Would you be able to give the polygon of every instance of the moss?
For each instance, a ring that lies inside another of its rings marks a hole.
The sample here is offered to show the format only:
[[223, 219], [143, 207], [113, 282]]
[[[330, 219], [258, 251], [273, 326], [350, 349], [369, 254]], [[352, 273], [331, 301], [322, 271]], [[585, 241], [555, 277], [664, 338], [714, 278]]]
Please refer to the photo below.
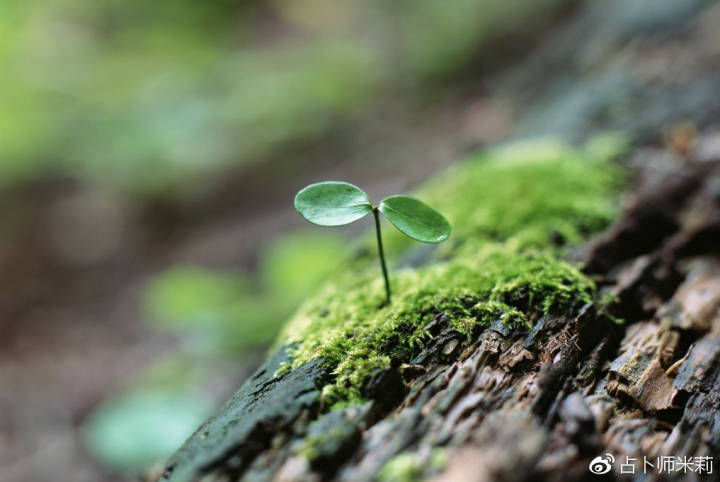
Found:
[[299, 451], [300, 454], [309, 460], [312, 461], [319, 457], [323, 452], [323, 447], [342, 441], [347, 435], [347, 427], [343, 426], [329, 428], [331, 429], [325, 432], [310, 433], [303, 439], [303, 443]]
[[413, 482], [425, 479], [429, 472], [434, 473], [441, 471], [446, 467], [448, 459], [447, 452], [444, 448], [435, 448], [431, 452], [426, 461], [416, 453], [404, 452], [397, 455], [390, 459], [383, 467], [378, 474], [377, 480], [380, 482]]
[[322, 416], [310, 424], [307, 432], [297, 452], [312, 462], [321, 464], [327, 461], [336, 460], [339, 454], [354, 446], [360, 441], [361, 437], [357, 416], [359, 412], [334, 410]]
[[446, 468], [448, 463], [448, 457], [447, 450], [441, 447], [437, 447], [432, 450], [429, 462], [430, 470], [435, 471], [440, 471]]
[[413, 482], [421, 480], [423, 472], [423, 465], [419, 458], [416, 454], [408, 453], [402, 453], [394, 457], [387, 462], [380, 471], [377, 478], [379, 482]]
[[412, 242], [389, 229], [383, 232], [390, 260], [422, 260], [422, 267], [392, 269], [393, 302], [383, 307], [384, 292], [371, 239], [345, 264], [345, 268], [302, 306], [288, 324], [277, 343], [295, 343], [287, 371], [316, 358], [322, 358], [335, 377], [322, 391], [327, 403], [344, 403], [363, 400], [363, 386], [375, 371], [388, 368], [393, 360], [408, 362], [431, 337], [425, 326], [439, 313], [445, 313], [452, 327], [470, 339], [483, 327], [499, 321], [512, 328], [527, 328], [531, 314], [575, 310], [596, 298], [595, 283], [563, 259], [566, 248], [609, 223], [617, 212], [617, 193], [623, 176], [612, 160], [620, 144], [605, 140], [600, 149], [596, 140], [592, 149], [578, 149], [553, 141], [525, 141], [480, 153], [446, 171], [416, 194], [439, 210], [452, 222], [452, 239], [427, 255], [427, 246]]

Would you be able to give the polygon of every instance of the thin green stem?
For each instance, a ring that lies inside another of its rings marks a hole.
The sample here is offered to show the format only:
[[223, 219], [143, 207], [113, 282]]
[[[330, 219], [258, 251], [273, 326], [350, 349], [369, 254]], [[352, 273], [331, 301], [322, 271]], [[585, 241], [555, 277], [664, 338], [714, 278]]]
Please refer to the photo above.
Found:
[[386, 264], [383, 247], [382, 241], [380, 224], [379, 211], [377, 207], [373, 207], [373, 213], [375, 221], [377, 239], [379, 256], [383, 275], [385, 284], [386, 298], [387, 304], [389, 304], [391, 299], [391, 295], [390, 284]]

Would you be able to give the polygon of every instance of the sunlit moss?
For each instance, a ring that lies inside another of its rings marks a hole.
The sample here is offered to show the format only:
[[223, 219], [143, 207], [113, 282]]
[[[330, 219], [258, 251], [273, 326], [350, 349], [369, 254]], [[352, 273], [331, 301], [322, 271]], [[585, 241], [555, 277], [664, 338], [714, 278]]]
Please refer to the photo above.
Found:
[[[563, 260], [565, 246], [581, 241], [588, 234], [604, 227], [615, 216], [621, 173], [610, 160], [617, 152], [611, 149], [586, 151], [549, 141], [526, 141], [479, 154], [449, 170], [416, 194], [437, 208], [451, 221], [454, 229], [451, 241], [427, 256], [419, 268], [394, 269], [392, 280], [394, 297], [390, 305], [385, 306], [382, 281], [370, 245], [346, 264], [347, 269], [329, 282], [302, 306], [285, 328], [279, 343], [293, 343], [291, 369], [316, 358], [322, 358], [332, 370], [335, 379], [324, 388], [323, 393], [328, 403], [362, 400], [364, 386], [373, 372], [390, 367], [392, 360], [408, 362], [432, 336], [425, 327], [438, 313], [444, 313], [451, 327], [469, 339], [482, 328], [498, 321], [511, 328], [528, 328], [528, 314], [575, 310], [596, 298], [595, 284], [574, 266]], [[391, 259], [402, 260], [415, 247], [391, 231], [385, 230]]]
[[[453, 226], [453, 234], [449, 243], [440, 246], [443, 251], [454, 251], [458, 245], [467, 239], [486, 238], [517, 247], [546, 247], [553, 241], [575, 243], [581, 240], [589, 233], [602, 228], [615, 215], [617, 198], [611, 195], [621, 184], [622, 178], [619, 168], [608, 161], [622, 151], [624, 144], [618, 136], [603, 135], [588, 142], [588, 149], [577, 149], [552, 139], [529, 140], [516, 142], [476, 154], [442, 173], [418, 193], [420, 197], [445, 215]], [[412, 245], [402, 236], [388, 231], [386, 244], [401, 251]]]

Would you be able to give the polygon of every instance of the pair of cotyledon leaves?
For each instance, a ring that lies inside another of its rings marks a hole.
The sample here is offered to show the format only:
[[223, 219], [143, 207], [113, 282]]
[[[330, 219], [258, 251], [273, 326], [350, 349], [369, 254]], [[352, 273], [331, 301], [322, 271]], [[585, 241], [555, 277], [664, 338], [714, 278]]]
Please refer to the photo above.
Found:
[[[372, 212], [374, 208], [369, 197], [363, 190], [349, 183], [329, 181], [310, 185], [301, 190], [295, 197], [295, 208], [308, 221], [319, 226], [337, 226], [349, 224], [362, 218]], [[393, 195], [382, 200], [377, 207], [398, 230], [416, 240], [428, 243], [439, 243], [448, 238], [451, 230], [449, 222], [438, 212], [418, 199], [402, 195]]]

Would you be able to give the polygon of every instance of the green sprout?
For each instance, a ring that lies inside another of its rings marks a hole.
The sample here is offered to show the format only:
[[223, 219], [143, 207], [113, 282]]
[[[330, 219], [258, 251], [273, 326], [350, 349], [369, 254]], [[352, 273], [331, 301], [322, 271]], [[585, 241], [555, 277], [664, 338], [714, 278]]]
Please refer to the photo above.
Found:
[[427, 243], [440, 243], [447, 239], [451, 230], [451, 226], [444, 216], [418, 199], [402, 195], [393, 195], [382, 200], [379, 205], [373, 205], [367, 193], [354, 185], [344, 182], [327, 181], [310, 185], [299, 191], [295, 198], [295, 209], [310, 223], [322, 226], [338, 226], [352, 223], [372, 212], [374, 216], [380, 263], [385, 284], [386, 302], [390, 302], [391, 292], [382, 242], [379, 213], [383, 213], [392, 224], [402, 233], [415, 240]]

